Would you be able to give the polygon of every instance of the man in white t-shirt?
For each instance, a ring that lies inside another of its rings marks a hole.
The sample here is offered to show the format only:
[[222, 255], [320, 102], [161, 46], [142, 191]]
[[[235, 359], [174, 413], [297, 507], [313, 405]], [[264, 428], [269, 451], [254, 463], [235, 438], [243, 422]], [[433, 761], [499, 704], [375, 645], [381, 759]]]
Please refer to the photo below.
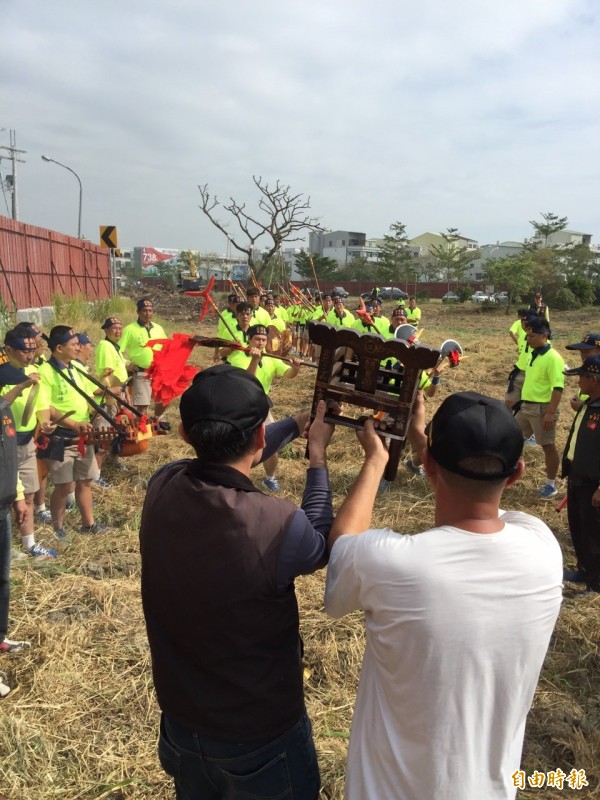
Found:
[[327, 612], [335, 618], [361, 608], [365, 612], [367, 640], [351, 733], [346, 783], [346, 799], [420, 800], [438, 798], [449, 800], [507, 800], [516, 796], [515, 772], [519, 771], [525, 722], [561, 603], [562, 558], [560, 548], [549, 528], [537, 518], [521, 512], [500, 511], [501, 493], [523, 475], [521, 430], [502, 402], [469, 391], [449, 396], [438, 409], [425, 433], [421, 402], [415, 412], [422, 440], [424, 469], [435, 493], [435, 527], [415, 535], [399, 535], [390, 529], [369, 530], [372, 508], [388, 454], [370, 419], [358, 435], [366, 455], [363, 467], [335, 520], [328, 543], [331, 549], [325, 601]]

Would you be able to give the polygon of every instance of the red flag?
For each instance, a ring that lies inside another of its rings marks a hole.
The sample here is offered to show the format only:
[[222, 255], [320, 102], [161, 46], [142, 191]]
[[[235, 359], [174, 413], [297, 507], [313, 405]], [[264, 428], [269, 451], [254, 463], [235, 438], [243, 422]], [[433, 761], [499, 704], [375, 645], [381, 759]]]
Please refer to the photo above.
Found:
[[188, 358], [195, 345], [191, 340], [189, 334], [176, 333], [169, 339], [151, 340], [145, 345], [151, 347], [157, 344], [163, 345], [162, 350], [155, 350], [152, 365], [145, 371], [152, 384], [152, 392], [154, 399], [164, 406], [183, 393], [199, 370], [198, 367], [186, 364]]

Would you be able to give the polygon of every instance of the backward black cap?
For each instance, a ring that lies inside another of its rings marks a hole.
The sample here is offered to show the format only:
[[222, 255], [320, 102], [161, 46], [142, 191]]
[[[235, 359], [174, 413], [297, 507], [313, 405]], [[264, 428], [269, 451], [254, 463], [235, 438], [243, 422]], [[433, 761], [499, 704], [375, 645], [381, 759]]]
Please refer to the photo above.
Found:
[[226, 364], [220, 364], [201, 371], [195, 377], [191, 385], [181, 396], [180, 407], [180, 414], [184, 429], [188, 431], [196, 424], [200, 422], [218, 421], [227, 423], [240, 431], [253, 429], [265, 420], [272, 405], [258, 379], [245, 370]]
[[[490, 480], [506, 478], [515, 472], [523, 447], [523, 437], [519, 426], [506, 406], [500, 401], [475, 392], [463, 392], [450, 395], [441, 405], [428, 426], [428, 439], [429, 451], [436, 462], [449, 471], [476, 480]], [[473, 472], [459, 465], [465, 458], [487, 456], [497, 458], [503, 467], [494, 473]]]

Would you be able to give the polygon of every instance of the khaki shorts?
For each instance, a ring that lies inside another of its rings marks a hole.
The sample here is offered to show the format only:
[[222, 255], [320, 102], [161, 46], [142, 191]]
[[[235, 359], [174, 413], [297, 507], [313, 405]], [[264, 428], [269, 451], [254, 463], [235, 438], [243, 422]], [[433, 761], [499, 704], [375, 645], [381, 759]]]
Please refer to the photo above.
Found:
[[524, 438], [529, 438], [532, 434], [535, 435], [536, 443], [540, 445], [550, 445], [555, 443], [556, 423], [559, 417], [559, 410], [555, 411], [554, 416], [554, 423], [551, 430], [545, 430], [543, 426], [543, 418], [549, 406], [549, 403], [526, 403], [524, 402], [521, 407], [515, 418], [520, 427], [523, 434]]
[[[92, 421], [93, 429], [112, 428], [105, 418], [99, 414], [96, 414]], [[116, 417], [119, 406], [117, 403], [102, 405], [101, 407], [106, 414], [112, 419]]]
[[94, 480], [99, 477], [99, 471], [95, 457], [94, 449], [94, 445], [87, 445], [85, 451], [85, 455], [83, 459], [76, 446], [65, 447], [64, 454], [64, 459], [62, 462], [51, 459], [45, 459], [49, 469], [49, 475], [53, 483], [57, 485], [68, 483], [75, 481]]
[[29, 495], [34, 493], [40, 488], [35, 445], [33, 439], [27, 444], [17, 446], [18, 470], [19, 476], [24, 488], [25, 495]]
[[132, 375], [131, 384], [131, 397], [133, 405], [140, 406], [146, 406], [150, 405], [152, 398], [151, 383], [146, 377], [146, 373], [141, 371]]
[[507, 391], [505, 397], [505, 401], [509, 402], [513, 405], [520, 400], [522, 387], [524, 383], [525, 377], [525, 371], [519, 370], [516, 376], [513, 381], [512, 386], [512, 391]]

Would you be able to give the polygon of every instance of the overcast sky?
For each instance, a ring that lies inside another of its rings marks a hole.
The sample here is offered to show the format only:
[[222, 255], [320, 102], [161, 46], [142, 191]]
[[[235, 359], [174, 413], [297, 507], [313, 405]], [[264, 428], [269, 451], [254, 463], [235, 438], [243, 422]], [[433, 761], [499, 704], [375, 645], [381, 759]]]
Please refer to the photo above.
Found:
[[[17, 147], [26, 151], [17, 173], [20, 220], [73, 235], [77, 232], [78, 190], [76, 179], [61, 167], [42, 161], [42, 153], [74, 169], [83, 184], [82, 234], [97, 243], [99, 225], [117, 225], [120, 247], [147, 246], [226, 252], [225, 238], [201, 215], [198, 184], [206, 184], [223, 201], [232, 196], [254, 210], [257, 198], [251, 175], [289, 184], [294, 192], [310, 196], [312, 212], [326, 228], [362, 231], [371, 237], [382, 237], [393, 221], [402, 220], [410, 236], [454, 227], [482, 244], [531, 235], [530, 220], [549, 210], [569, 218], [569, 228], [594, 234], [593, 243], [600, 243], [600, 4], [595, 0], [419, 0], [129, 0], [103, 0], [102, 4], [69, 0], [0, 0], [0, 144], [9, 145], [9, 130], [15, 130]], [[12, 169], [4, 158], [0, 164], [3, 178]], [[0, 214], [8, 215], [5, 197], [0, 197]]]

